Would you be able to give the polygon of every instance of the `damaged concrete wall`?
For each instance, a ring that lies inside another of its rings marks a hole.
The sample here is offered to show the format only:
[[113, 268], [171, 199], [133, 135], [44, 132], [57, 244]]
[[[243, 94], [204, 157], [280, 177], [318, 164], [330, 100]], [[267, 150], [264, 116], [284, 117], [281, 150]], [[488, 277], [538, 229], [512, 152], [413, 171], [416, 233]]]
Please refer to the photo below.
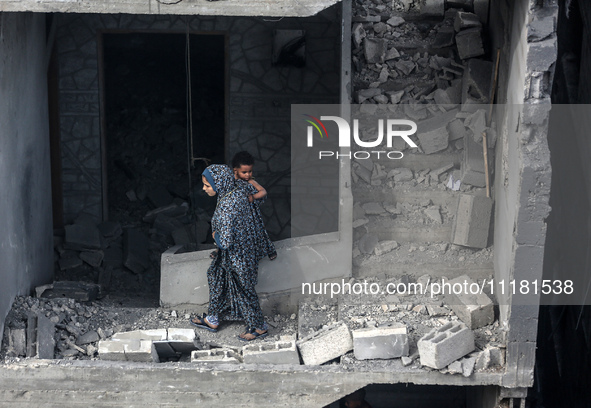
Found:
[[69, 13], [122, 13], [145, 14], [210, 15], [237, 16], [267, 16], [284, 17], [288, 16], [299, 17], [312, 16], [337, 3], [339, 0], [317, 0], [293, 1], [259, 0], [250, 1], [247, 8], [241, 0], [227, 0], [219, 3], [214, 1], [203, 2], [191, 0], [186, 1], [178, 0], [130, 0], [118, 1], [104, 0], [100, 1], [94, 0], [75, 1], [51, 0], [40, 2], [36, 0], [20, 0], [18, 1], [6, 1], [0, 2], [0, 11], [64, 12]]
[[4, 318], [16, 295], [29, 293], [32, 287], [49, 281], [52, 276], [52, 231], [51, 192], [46, 67], [45, 24], [44, 15], [21, 13], [0, 13], [0, 124], [0, 213], [4, 215], [0, 219], [0, 257], [2, 261], [0, 272], [3, 282], [0, 286], [0, 333], [3, 332]]
[[[226, 147], [228, 160], [237, 150], [248, 149], [257, 159], [257, 177], [264, 187], [274, 180], [273, 192], [265, 207], [283, 215], [266, 221], [267, 229], [285, 239], [286, 225], [289, 221], [289, 180], [284, 173], [288, 169], [290, 161], [290, 103], [337, 103], [339, 92], [339, 26], [336, 6], [308, 19], [286, 19], [278, 20], [257, 18], [193, 17], [188, 20], [177, 16], [105, 15], [60, 15], [57, 39], [60, 69], [60, 102], [64, 204], [64, 217], [67, 223], [73, 221], [81, 211], [102, 218], [103, 192], [99, 100], [99, 53], [98, 44], [99, 30], [147, 30], [151, 32], [185, 33], [187, 21], [191, 32], [228, 34], [227, 56], [229, 67], [228, 103], [229, 143]], [[274, 29], [297, 29], [306, 31], [306, 67], [272, 67], [273, 34]]]
[[[531, 282], [541, 278], [546, 226], [545, 221], [550, 209], [548, 205], [551, 170], [546, 136], [550, 103], [548, 84], [553, 74], [556, 51], [555, 14], [558, 8], [554, 5], [541, 5], [532, 1], [521, 1], [509, 6], [498, 4], [502, 11], [498, 14], [504, 17], [506, 40], [502, 53], [501, 62], [506, 61], [507, 70], [500, 74], [499, 102], [507, 105], [497, 113], [501, 126], [501, 137], [497, 149], [495, 188], [496, 205], [495, 212], [495, 277], [497, 282], [515, 280], [519, 288], [521, 281]], [[504, 385], [508, 387], [532, 386], [533, 378], [539, 297], [534, 295], [511, 295], [508, 289], [504, 295], [497, 295], [500, 306], [500, 319], [507, 329], [507, 375]]]

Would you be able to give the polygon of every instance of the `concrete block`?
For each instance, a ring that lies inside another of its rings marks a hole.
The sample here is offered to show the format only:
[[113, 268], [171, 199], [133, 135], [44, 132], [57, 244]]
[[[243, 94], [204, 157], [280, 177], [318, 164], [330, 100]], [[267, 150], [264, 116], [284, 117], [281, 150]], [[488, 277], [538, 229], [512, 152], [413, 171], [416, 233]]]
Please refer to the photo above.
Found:
[[469, 288], [477, 289], [479, 285], [466, 275], [464, 275], [453, 279], [448, 282], [451, 286], [467, 288], [468, 290], [462, 290], [461, 293], [446, 293], [445, 297], [446, 303], [465, 324], [471, 329], [476, 329], [487, 325], [493, 323], [494, 319], [494, 305], [490, 298], [484, 293], [471, 293], [477, 290], [470, 290]]
[[444, 15], [445, 9], [445, 0], [424, 0], [419, 4], [421, 4], [420, 9], [420, 13], [425, 16], [435, 16], [440, 17]]
[[374, 38], [365, 38], [363, 41], [364, 53], [367, 63], [383, 63], [387, 49], [388, 42], [384, 39]]
[[408, 336], [406, 326], [401, 325], [389, 326], [356, 330], [352, 331], [355, 358], [359, 360], [374, 359], [387, 359], [398, 358], [404, 356], [408, 356], [409, 350]]
[[[484, 104], [488, 103], [490, 96], [493, 71], [493, 63], [491, 62], [478, 59], [470, 59], [465, 64], [464, 75], [462, 79], [462, 104]], [[481, 107], [476, 107], [477, 109]]]
[[8, 340], [9, 346], [17, 356], [26, 356], [27, 345], [26, 338], [26, 330], [23, 328], [19, 329], [13, 328], [9, 328], [9, 335]]
[[473, 13], [458, 11], [455, 16], [454, 21], [454, 29], [459, 32], [465, 29], [472, 28], [479, 28], [483, 26], [479, 19], [477, 15]]
[[99, 267], [101, 264], [104, 257], [104, 252], [102, 251], [84, 251], [79, 254], [80, 259], [88, 264], [93, 267]]
[[82, 224], [74, 224], [65, 226], [65, 235], [64, 246], [66, 249], [81, 250], [94, 249], [96, 250], [101, 248], [101, 240], [100, 233], [97, 227], [86, 223]]
[[120, 332], [116, 333], [112, 336], [112, 340], [141, 340], [162, 341], [167, 340], [168, 334], [166, 329], [154, 329], [150, 330], [139, 330], [124, 332]]
[[529, 50], [527, 54], [527, 68], [529, 72], [544, 72], [549, 70], [551, 65], [556, 61], [556, 53], [557, 43], [556, 38], [550, 38], [545, 40], [533, 43], [528, 43]]
[[455, 35], [455, 39], [458, 53], [460, 59], [465, 60], [483, 55], [484, 55], [484, 50], [481, 35], [481, 28], [470, 28], [459, 32]]
[[297, 342], [297, 345], [305, 365], [319, 365], [345, 354], [353, 349], [353, 343], [351, 335], [347, 326], [343, 323], [339, 323], [328, 327], [310, 335]]
[[444, 126], [438, 129], [430, 132], [423, 132], [418, 134], [418, 138], [420, 143], [421, 148], [425, 154], [430, 154], [438, 152], [444, 150], [448, 147], [449, 135], [448, 131]]
[[142, 232], [136, 229], [125, 229], [123, 244], [123, 265], [135, 273], [140, 273], [150, 266], [149, 242], [148, 237]]
[[120, 361], [126, 361], [124, 346], [125, 342], [123, 341], [101, 340], [98, 345], [98, 355], [101, 360]]
[[258, 344], [248, 345], [243, 347], [243, 355], [244, 363], [249, 364], [294, 364], [299, 365], [300, 363], [299, 355], [296, 346], [295, 341], [281, 341], [273, 343]]
[[454, 42], [455, 30], [451, 27], [441, 27], [437, 33], [432, 45], [433, 48], [436, 49], [452, 46]]
[[471, 132], [467, 132], [464, 137], [464, 149], [461, 167], [461, 177], [462, 183], [472, 185], [478, 187], [484, 187], [486, 184], [485, 174], [484, 155], [482, 145], [475, 142]]
[[492, 198], [476, 196], [467, 194], [462, 194], [459, 198], [458, 208], [452, 233], [452, 243], [465, 246], [479, 248], [485, 248], [487, 245], [492, 209]]
[[127, 340], [123, 342], [124, 344], [124, 350], [126, 361], [143, 362], [159, 362], [159, 358], [154, 345], [151, 340]]
[[398, 241], [390, 240], [386, 240], [388, 241], [383, 241], [379, 242], [374, 251], [375, 255], [380, 256], [390, 252], [397, 248], [400, 245], [396, 242]]
[[167, 332], [167, 338], [169, 341], [171, 340], [188, 342], [192, 342], [196, 339], [195, 331], [192, 329], [173, 328], [169, 328]]
[[225, 363], [238, 364], [242, 363], [242, 358], [239, 353], [231, 349], [221, 348], [216, 349], [208, 350], [196, 350], [191, 353], [191, 362], [194, 363], [216, 363], [214, 364]]
[[443, 326], [432, 330], [424, 336], [418, 342], [418, 347], [421, 364], [435, 369], [440, 369], [445, 367], [474, 350], [474, 335], [472, 331], [462, 323], [458, 322], [449, 322]]
[[37, 358], [44, 359], [54, 359], [55, 339], [54, 337], [55, 333], [55, 325], [49, 319], [42, 315], [38, 315], [37, 318], [36, 350], [36, 354]]
[[466, 129], [462, 121], [458, 119], [456, 119], [449, 123], [448, 128], [449, 137], [449, 141], [454, 141], [459, 139], [463, 139], [466, 133]]
[[39, 295], [41, 297], [53, 299], [54, 298], [71, 298], [83, 302], [93, 301], [97, 298], [99, 291], [99, 285], [91, 283], [72, 281], [56, 281]]

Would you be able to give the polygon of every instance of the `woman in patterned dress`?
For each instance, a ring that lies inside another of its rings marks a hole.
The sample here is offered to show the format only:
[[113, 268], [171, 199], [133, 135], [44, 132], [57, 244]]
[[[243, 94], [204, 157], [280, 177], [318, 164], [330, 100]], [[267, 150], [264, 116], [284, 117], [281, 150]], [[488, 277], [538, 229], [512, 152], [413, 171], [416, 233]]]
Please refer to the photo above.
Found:
[[244, 320], [247, 324], [247, 330], [238, 336], [240, 340], [248, 341], [267, 336], [268, 327], [264, 320], [255, 288], [258, 275], [258, 263], [261, 258], [261, 251], [257, 249], [255, 225], [249, 201], [243, 190], [236, 185], [233, 171], [227, 165], [210, 165], [203, 173], [202, 180], [204, 185], [203, 190], [210, 196], [218, 195], [218, 202], [211, 222], [214, 239], [219, 250], [207, 272], [209, 291], [209, 306], [207, 315], [190, 319], [193, 325], [216, 333], [220, 320]]

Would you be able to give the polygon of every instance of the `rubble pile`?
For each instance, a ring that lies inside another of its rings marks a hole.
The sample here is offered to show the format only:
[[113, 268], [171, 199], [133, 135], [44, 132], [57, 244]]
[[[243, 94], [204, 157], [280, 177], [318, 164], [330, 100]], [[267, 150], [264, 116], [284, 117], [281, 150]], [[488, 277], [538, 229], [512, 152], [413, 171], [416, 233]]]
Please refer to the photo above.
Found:
[[[356, 369], [438, 370], [445, 374], [469, 376], [476, 372], [500, 370], [504, 364], [504, 331], [494, 319], [493, 302], [483, 293], [478, 310], [468, 304], [474, 300], [471, 296], [435, 294], [424, 290], [411, 293], [343, 294], [332, 298], [320, 296], [305, 298], [300, 301], [298, 314], [266, 316], [270, 333], [268, 338], [245, 344], [237, 339], [237, 334], [243, 330], [243, 322], [227, 323], [217, 334], [195, 329], [188, 322], [194, 310], [166, 310], [160, 309], [107, 307], [100, 302], [78, 302], [70, 298], [46, 298], [18, 297], [7, 318], [1, 357], [6, 360], [24, 358], [135, 361], [155, 362], [182, 361], [196, 363], [294, 364], [299, 365], [337, 364]], [[425, 290], [431, 283], [442, 284], [448, 279], [424, 275], [416, 279], [408, 276], [360, 280], [353, 279], [342, 283], [354, 288], [360, 285], [391, 285], [398, 288], [419, 283]], [[482, 284], [463, 277], [470, 284]]]
[[[486, 135], [488, 163], [493, 163], [496, 140], [495, 122], [489, 123], [489, 105], [493, 80], [493, 63], [486, 59], [486, 37], [483, 30], [487, 20], [483, 1], [469, 0], [458, 2], [397, 0], [387, 5], [377, 1], [355, 3], [352, 36], [354, 73], [353, 78], [353, 115], [370, 126], [359, 131], [362, 142], [375, 140], [378, 129], [371, 126], [379, 119], [396, 117], [413, 120], [417, 125], [417, 133], [410, 137], [419, 148], [412, 148], [401, 138], [395, 137], [391, 147], [380, 146], [384, 151], [381, 157], [354, 154], [352, 162], [353, 193], [355, 202], [353, 218], [354, 238], [354, 263], [356, 267], [371, 266], [373, 257], [380, 257], [407, 243], [420, 248], [436, 245], [445, 249], [437, 253], [442, 257], [451, 243], [482, 250], [488, 246], [490, 212], [485, 202], [473, 210], [472, 195], [485, 196], [486, 178], [483, 141]], [[402, 159], [395, 160], [383, 158], [388, 152], [401, 152]], [[376, 149], [355, 147], [357, 153]], [[458, 209], [458, 199], [469, 204]], [[489, 179], [492, 183], [492, 170]]]

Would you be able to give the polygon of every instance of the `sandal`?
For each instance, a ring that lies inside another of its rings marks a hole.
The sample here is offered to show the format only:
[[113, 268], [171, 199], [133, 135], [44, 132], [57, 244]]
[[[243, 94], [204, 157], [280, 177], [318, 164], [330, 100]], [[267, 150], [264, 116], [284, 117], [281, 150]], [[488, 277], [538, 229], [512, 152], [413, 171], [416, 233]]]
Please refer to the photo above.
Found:
[[217, 326], [215, 327], [210, 326], [205, 314], [204, 314], [200, 317], [196, 317], [192, 319], [190, 319], [190, 324], [191, 324], [196, 327], [205, 329], [211, 332], [217, 332]]
[[212, 259], [216, 259], [218, 252], [218, 250], [215, 250], [211, 252], [209, 256]]
[[[252, 341], [256, 339], [260, 339], [264, 338], [269, 335], [268, 334], [268, 330], [262, 333], [258, 333], [254, 327], [250, 327], [250, 328], [247, 327], [246, 331], [240, 335], [238, 335], [239, 340], [247, 342]], [[254, 336], [254, 337], [249, 339], [247, 338], [242, 337], [243, 335], [247, 335], [250, 334]]]
[[274, 252], [268, 255], [269, 259], [272, 261], [276, 259], [277, 257], [277, 252], [274, 251]]

